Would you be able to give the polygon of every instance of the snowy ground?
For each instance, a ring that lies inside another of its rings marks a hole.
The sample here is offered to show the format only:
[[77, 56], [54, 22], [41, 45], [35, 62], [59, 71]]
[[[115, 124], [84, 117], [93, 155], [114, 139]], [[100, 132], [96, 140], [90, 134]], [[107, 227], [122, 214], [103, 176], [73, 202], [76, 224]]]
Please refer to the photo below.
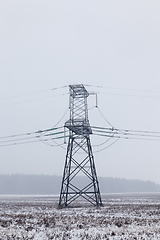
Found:
[[[126, 195], [122, 194], [107, 194], [102, 196], [104, 206], [100, 208], [88, 207], [83, 207], [63, 209], [57, 209], [58, 198], [55, 196], [24, 197], [16, 196], [0, 196], [0, 240], [19, 239], [32, 239], [36, 240], [65, 239], [110, 239], [118, 240], [125, 239], [160, 239], [160, 194], [140, 194], [134, 195], [130, 194]], [[78, 203], [83, 206], [83, 202]]]

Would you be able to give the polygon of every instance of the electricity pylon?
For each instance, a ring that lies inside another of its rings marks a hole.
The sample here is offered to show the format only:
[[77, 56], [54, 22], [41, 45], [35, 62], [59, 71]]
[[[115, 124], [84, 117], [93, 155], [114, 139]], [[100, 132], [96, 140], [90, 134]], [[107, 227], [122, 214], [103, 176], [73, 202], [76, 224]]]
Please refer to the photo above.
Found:
[[[63, 175], [60, 195], [59, 202], [59, 208], [66, 207], [76, 200], [79, 197], [81, 197], [97, 207], [102, 205], [101, 197], [99, 187], [94, 160], [90, 139], [90, 134], [93, 134], [89, 123], [88, 114], [87, 98], [89, 95], [83, 84], [78, 84], [69, 86], [70, 96], [70, 119], [65, 123], [65, 127], [69, 129], [69, 138], [64, 169]], [[75, 179], [78, 175], [82, 176], [83, 174], [86, 178], [85, 184], [79, 183], [79, 185], [75, 183]]]

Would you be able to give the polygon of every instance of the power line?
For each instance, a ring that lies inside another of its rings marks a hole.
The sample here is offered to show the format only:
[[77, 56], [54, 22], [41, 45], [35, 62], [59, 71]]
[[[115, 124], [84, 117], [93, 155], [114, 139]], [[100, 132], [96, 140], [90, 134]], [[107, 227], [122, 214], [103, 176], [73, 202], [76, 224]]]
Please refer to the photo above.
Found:
[[49, 92], [61, 89], [68, 87], [68, 85], [60, 87], [58, 87], [50, 89], [49, 89], [38, 91], [27, 93], [22, 94], [9, 97], [1, 98], [0, 99], [1, 100], [6, 100], [16, 98], [27, 96], [33, 95], [41, 93]]
[[[65, 150], [67, 149], [62, 146], [63, 145], [64, 145], [64, 143], [62, 144], [58, 144], [54, 139], [52, 139], [56, 145], [56, 146], [60, 147]], [[66, 139], [66, 136], [63, 138]], [[68, 136], [69, 138], [69, 135]]]
[[[8, 143], [4, 144], [0, 144], [0, 147], [13, 146], [21, 145], [24, 144], [35, 143], [41, 141], [38, 139], [36, 140], [30, 141], [18, 142], [10, 143], [6, 144]], [[57, 140], [55, 139], [60, 139], [64, 138], [64, 136], [60, 136], [62, 137], [52, 138], [45, 139], [42, 141], [46, 141], [46, 142], [54, 139]]]
[[[137, 89], [124, 88], [116, 87], [109, 87], [105, 86], [91, 85], [86, 84], [84, 85], [89, 87], [96, 88], [97, 88], [98, 91], [96, 92], [97, 94], [114, 95], [122, 96], [133, 97], [151, 98], [160, 98], [160, 91], [143, 90]], [[136, 92], [152, 94], [153, 95], [146, 95], [138, 94], [134, 94], [134, 92]], [[105, 89], [112, 90], [112, 91], [113, 92], [106, 92], [102, 92], [101, 89]], [[126, 93], [126, 91], [128, 92], [132, 92], [130, 93]], [[116, 92], [114, 92], [113, 91], [116, 91]], [[118, 93], [117, 91], [119, 91]], [[125, 94], [124, 92], [125, 90]]]
[[[119, 138], [129, 140], [127, 139], [141, 140], [146, 140], [149, 141], [147, 140], [152, 141], [160, 141], [160, 139], [149, 138], [140, 137], [128, 136], [120, 136], [116, 135], [118, 136], [113, 136], [113, 138]], [[105, 134], [94, 133], [93, 135], [104, 137], [112, 137]], [[160, 136], [158, 137], [160, 138]]]
[[[42, 141], [44, 144], [48, 145], [48, 146], [51, 146], [51, 147], [57, 147], [57, 146], [60, 146], [61, 148], [66, 149], [62, 147], [63, 144], [59, 144], [56, 141], [54, 141], [56, 145], [54, 145], [47, 142], [47, 143], [46, 142], [43, 142], [43, 140]], [[62, 120], [64, 117], [66, 115], [69, 109], [67, 108], [67, 109], [62, 116], [60, 119], [52, 128], [55, 128]], [[42, 134], [43, 134], [43, 133]], [[43, 136], [43, 135], [42, 135]]]
[[110, 131], [114, 132], [112, 131], [116, 132], [117, 131], [122, 132], [126, 134], [131, 132], [133, 133], [136, 132], [134, 133], [139, 133], [146, 134], [144, 133], [151, 134], [159, 134], [160, 136], [160, 132], [158, 131], [154, 131], [142, 130], [124, 129], [113, 128], [103, 127], [97, 126], [99, 127], [95, 126], [90, 126], [94, 129], [97, 129]]
[[99, 108], [98, 106], [97, 108], [98, 110], [101, 115], [106, 122], [113, 128], [113, 126], [105, 117], [102, 112]]
[[60, 127], [50, 128], [49, 129], [39, 130], [35, 132], [30, 132], [18, 134], [11, 135], [5, 136], [0, 137], [0, 139], [11, 138], [13, 138], [21, 136], [26, 136], [24, 135], [28, 136], [26, 135], [38, 134], [43, 132], [47, 132], [57, 130], [63, 128], [63, 126]]
[[124, 96], [131, 97], [135, 97], [150, 98], [160, 98], [160, 96], [154, 96], [150, 95], [152, 96], [146, 95], [142, 95], [132, 94], [120, 93], [116, 93], [102, 92], [96, 92], [99, 94], [114, 95]]
[[94, 145], [93, 143], [92, 145], [93, 147], [97, 147], [101, 146], [105, 144], [110, 140], [111, 140], [112, 136], [103, 142], [99, 144]]
[[13, 139], [8, 140], [0, 141], [0, 145], [2, 143], [8, 143], [18, 141], [23, 141], [29, 139], [34, 139], [38, 137], [39, 136], [32, 136], [28, 137], [22, 138], [15, 139], [17, 140]]
[[[70, 136], [65, 136], [64, 130], [62, 130], [63, 126], [61, 127], [57, 127], [57, 126], [62, 120], [67, 113], [68, 111], [68, 107], [67, 109], [62, 116], [58, 122], [52, 128], [41, 130], [35, 132], [31, 132], [0, 137], [0, 147], [5, 146], [17, 145], [21, 144], [37, 142], [40, 141], [48, 145], [53, 146], [61, 146], [63, 149], [62, 144], [57, 143], [56, 140], [63, 139]], [[109, 138], [103, 142], [103, 143], [95, 145], [96, 147], [101, 146], [108, 142], [109, 140], [113, 138], [120, 139], [120, 138], [125, 139], [134, 139], [145, 140], [156, 141], [160, 141], [160, 132], [152, 131], [132, 130], [126, 129], [122, 129], [114, 128], [113, 126], [107, 119], [102, 112], [98, 106], [98, 110], [101, 115], [106, 122], [111, 126], [109, 127], [101, 127], [91, 126], [93, 135]], [[68, 85], [61, 87], [52, 89], [53, 91], [64, 88], [68, 87]], [[49, 141], [54, 141], [56, 145], [50, 144]], [[37, 99], [33, 99], [29, 101], [31, 101], [41, 99], [45, 99], [43, 98], [39, 98]], [[58, 95], [54, 95], [56, 96], [60, 96], [65, 95], [67, 94], [62, 94]], [[102, 86], [95, 86], [99, 88], [105, 88]], [[38, 92], [36, 93], [44, 92], [50, 90], [45, 90], [43, 91]], [[111, 144], [105, 148], [103, 149], [105, 149], [113, 144]], [[46, 97], [44, 98], [49, 98], [54, 96], [49, 96], [51, 97]], [[92, 86], [93, 88], [92, 84], [87, 86]], [[30, 93], [29, 96], [30, 94], [34, 94], [37, 92], [34, 93]], [[20, 95], [23, 96], [25, 95]]]
[[[26, 143], [37, 142], [39, 141], [44, 142], [51, 140], [54, 141], [60, 139], [66, 138], [68, 136], [64, 136], [64, 131], [60, 131], [60, 129], [65, 128], [63, 127], [64, 126], [58, 127], [57, 126], [61, 121], [68, 111], [68, 108], [63, 115], [57, 123], [52, 128], [40, 130], [35, 132], [30, 132], [19, 134], [17, 134], [5, 136], [0, 137], [0, 147], [5, 146], [9, 146], [22, 144]], [[56, 145], [62, 145], [57, 143], [56, 143]], [[37, 137], [38, 141], [33, 139], [36, 139]], [[57, 134], [57, 137], [53, 137], [54, 136], [56, 136]], [[44, 139], [41, 138], [44, 137]], [[51, 144], [52, 146], [54, 145], [52, 144]], [[48, 143], [47, 145], [49, 145]], [[52, 138], [51, 137], [52, 135]]]
[[53, 127], [54, 128], [55, 127], [60, 123], [67, 113], [69, 109], [67, 107], [67, 109], [64, 113], [60, 119]]
[[102, 149], [95, 151], [92, 152], [97, 153], [105, 150], [115, 144], [120, 138], [119, 136], [114, 142]]
[[60, 96], [68, 95], [68, 93], [66, 93], [62, 94], [54, 95], [46, 97], [36, 98], [34, 99], [21, 101], [17, 102], [4, 104], [0, 104], [0, 107], [6, 106], [19, 104], [24, 103], [35, 101], [40, 100], [52, 98]]
[[68, 88], [69, 85], [65, 85], [65, 86], [55, 88], [51, 89], [54, 91], [55, 90], [66, 88]]
[[[43, 142], [47, 142], [51, 140], [53, 141], [57, 140], [64, 139], [70, 135], [65, 136], [64, 131], [65, 130], [58, 131], [64, 127], [55, 127], [57, 128], [53, 128], [41, 130], [34, 132], [30, 132], [22, 134], [18, 134], [14, 135], [0, 137], [0, 147], [5, 146], [19, 145], [20, 144], [31, 143], [40, 141]], [[145, 131], [133, 130], [126, 130], [109, 128], [92, 126], [93, 131], [93, 135], [99, 136], [102, 137], [107, 137], [108, 139], [101, 144], [98, 145], [100, 146], [106, 143], [112, 138], [132, 139], [141, 140], [160, 141], [160, 132]], [[57, 146], [63, 145], [56, 142], [55, 142]]]
[[[45, 140], [40, 137], [42, 136], [39, 136], [39, 141], [46, 145], [51, 147], [55, 147], [64, 145], [64, 143], [60, 144], [56, 143], [55, 145], [50, 143], [47, 142], [49, 141], [45, 141]], [[51, 140], [55, 141], [52, 139], [51, 139]], [[64, 147], [63, 149], [65, 149]]]
[[97, 88], [103, 88], [101, 89], [107, 88], [105, 89], [119, 90], [131, 91], [138, 92], [144, 92], [159, 93], [160, 95], [160, 91], [151, 90], [137, 89], [126, 88], [114, 87], [101, 86], [103, 85], [99, 86], [101, 85], [92, 85], [84, 84], [85, 86]]
[[160, 140], [160, 135], [158, 136], [151, 135], [137, 134], [129, 134], [125, 135], [127, 134], [114, 133], [117, 135], [111, 136], [111, 132], [110, 134], [108, 134], [105, 132], [96, 131], [92, 134], [95, 135], [97, 135], [107, 137], [111, 138], [109, 137], [118, 137], [122, 138], [131, 139], [132, 137], [132, 140], [134, 136], [135, 139], [145, 139], [143, 138], [150, 140], [154, 140], [154, 141], [158, 140], [158, 137]]
[[64, 139], [65, 137], [69, 137], [67, 136], [59, 135], [61, 136], [53, 137], [49, 137], [42, 139], [44, 140], [39, 140], [40, 137], [38, 136], [27, 138], [18, 139], [5, 141], [1, 141], [0, 143], [0, 147], [9, 146], [19, 145], [22, 144], [33, 143], [37, 142], [42, 141], [46, 142], [52, 140]]

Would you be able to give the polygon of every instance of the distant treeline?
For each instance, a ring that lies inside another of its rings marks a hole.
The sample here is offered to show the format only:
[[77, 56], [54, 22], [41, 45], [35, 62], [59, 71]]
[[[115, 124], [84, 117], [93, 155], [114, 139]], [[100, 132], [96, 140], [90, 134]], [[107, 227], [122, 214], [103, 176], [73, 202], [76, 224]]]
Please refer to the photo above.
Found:
[[[31, 175], [17, 174], [14, 174], [10, 175], [0, 175], [0, 194], [59, 194], [60, 190], [61, 183], [62, 177], [53, 175], [54, 176], [44, 175]], [[100, 189], [101, 193], [113, 193], [136, 192], [160, 192], [160, 185], [150, 181], [132, 180], [128, 180], [119, 178], [99, 177], [99, 179]], [[83, 184], [85, 184], [85, 177], [79, 177], [75, 178], [76, 182], [73, 183], [79, 186]]]

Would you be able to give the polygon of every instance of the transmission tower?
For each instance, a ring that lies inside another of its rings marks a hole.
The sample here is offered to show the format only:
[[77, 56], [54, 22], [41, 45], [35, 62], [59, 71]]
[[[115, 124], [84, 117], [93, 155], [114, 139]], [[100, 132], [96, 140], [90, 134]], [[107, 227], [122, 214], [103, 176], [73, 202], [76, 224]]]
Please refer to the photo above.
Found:
[[[89, 123], [88, 114], [87, 98], [89, 95], [83, 84], [78, 84], [69, 86], [70, 98], [69, 97], [70, 102], [69, 106], [70, 110], [70, 119], [65, 123], [65, 127], [69, 129], [69, 138], [64, 169], [63, 175], [60, 195], [59, 202], [59, 208], [66, 207], [72, 203], [78, 198], [81, 197], [89, 202], [95, 206], [101, 206], [102, 204], [98, 181], [96, 171], [92, 149], [90, 139], [90, 134], [93, 134]], [[85, 180], [84, 184], [82, 181], [78, 184], [76, 181], [76, 177], [81, 176], [85, 176]]]

